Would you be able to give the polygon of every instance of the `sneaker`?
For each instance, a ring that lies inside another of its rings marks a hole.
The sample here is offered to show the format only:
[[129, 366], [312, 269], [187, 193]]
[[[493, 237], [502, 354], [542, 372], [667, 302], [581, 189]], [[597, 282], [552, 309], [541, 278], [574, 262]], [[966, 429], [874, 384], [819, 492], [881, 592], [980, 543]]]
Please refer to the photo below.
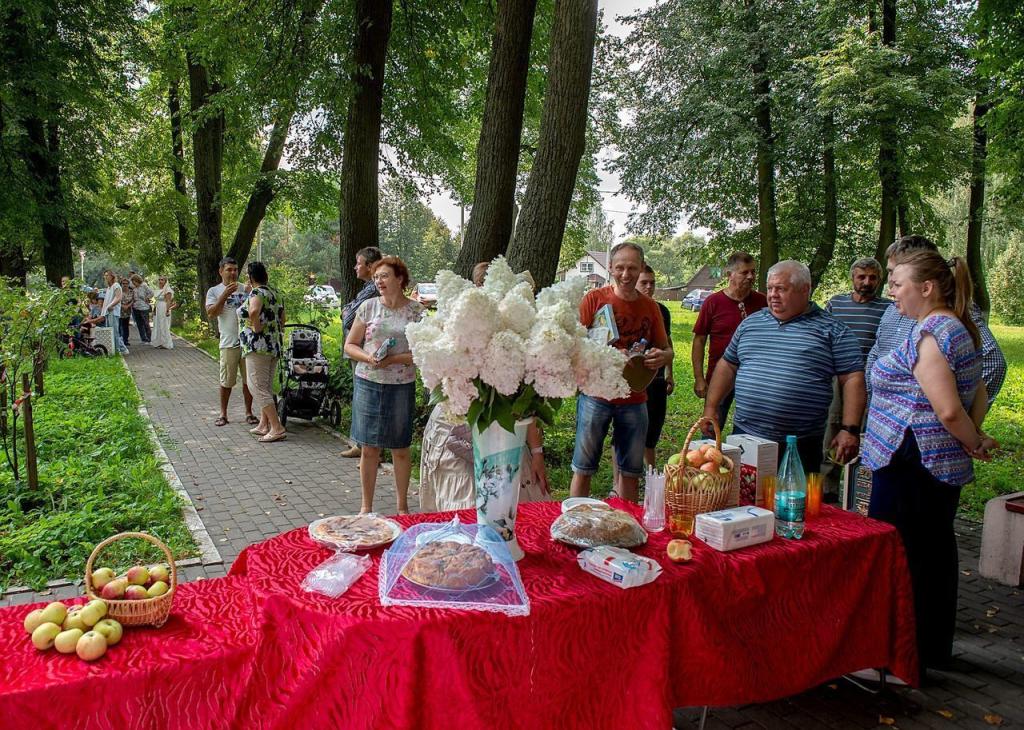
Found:
[[341, 456], [347, 458], [357, 458], [361, 456], [361, 448], [357, 445], [355, 445], [341, 452]]

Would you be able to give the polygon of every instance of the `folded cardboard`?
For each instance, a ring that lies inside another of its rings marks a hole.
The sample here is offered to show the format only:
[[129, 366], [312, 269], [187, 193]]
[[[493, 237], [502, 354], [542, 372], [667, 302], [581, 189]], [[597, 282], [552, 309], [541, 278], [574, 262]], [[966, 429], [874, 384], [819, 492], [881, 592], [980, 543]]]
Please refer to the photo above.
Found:
[[766, 505], [764, 498], [764, 477], [776, 475], [778, 464], [778, 444], [770, 440], [746, 434], [735, 434], [727, 437], [726, 442], [739, 448], [741, 452], [740, 485], [739, 505], [754, 505], [771, 509], [774, 505]]

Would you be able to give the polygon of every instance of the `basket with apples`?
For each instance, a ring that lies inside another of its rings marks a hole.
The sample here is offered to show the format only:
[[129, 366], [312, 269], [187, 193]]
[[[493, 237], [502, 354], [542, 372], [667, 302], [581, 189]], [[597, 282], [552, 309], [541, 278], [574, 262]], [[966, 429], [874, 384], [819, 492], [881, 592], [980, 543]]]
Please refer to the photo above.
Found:
[[[681, 451], [670, 458], [665, 468], [665, 500], [669, 515], [669, 527], [674, 535], [687, 537], [692, 533], [695, 515], [724, 508], [729, 500], [735, 464], [721, 452], [721, 433], [717, 423], [707, 418], [701, 418], [691, 427]], [[695, 434], [704, 423], [712, 424], [715, 434], [715, 445], [706, 444], [691, 450], [690, 444]]]
[[[168, 619], [177, 582], [176, 567], [171, 553], [165, 544], [157, 538], [146, 533], [129, 532], [118, 534], [104, 540], [95, 547], [87, 562], [85, 574], [85, 588], [87, 596], [93, 599], [101, 599], [106, 602], [108, 615], [126, 626], [150, 625], [156, 627], [162, 626]], [[96, 559], [106, 547], [117, 541], [134, 538], [143, 539], [155, 545], [163, 551], [168, 563], [147, 566], [135, 565], [120, 575], [108, 567], [94, 568]]]

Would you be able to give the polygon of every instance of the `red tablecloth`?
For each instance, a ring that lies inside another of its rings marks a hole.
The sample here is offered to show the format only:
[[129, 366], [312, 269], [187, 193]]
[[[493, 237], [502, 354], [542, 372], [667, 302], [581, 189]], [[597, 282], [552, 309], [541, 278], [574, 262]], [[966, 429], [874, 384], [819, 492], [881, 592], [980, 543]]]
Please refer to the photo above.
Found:
[[[660, 560], [664, 571], [655, 583], [624, 591], [579, 570], [575, 550], [551, 541], [548, 531], [560, 505], [539, 503], [521, 506], [516, 534], [528, 556], [518, 564], [533, 606], [529, 617], [510, 617], [493, 613], [379, 606], [376, 565], [338, 601], [304, 593], [297, 586], [308, 570], [330, 555], [299, 529], [246, 549], [233, 566], [233, 575], [246, 577], [260, 606], [261, 638], [240, 724], [280, 728], [579, 727], [583, 728], [670, 727], [672, 707], [705, 704], [724, 705], [763, 701], [793, 694], [848, 671], [880, 665], [909, 680], [916, 676], [912, 602], [908, 575], [898, 534], [887, 525], [828, 508], [809, 527], [802, 541], [781, 540], [731, 553], [719, 553], [695, 540], [694, 561], [675, 565], [664, 557], [667, 534], [654, 535], [640, 552]], [[450, 519], [450, 514], [398, 517], [403, 524]]]
[[23, 628], [24, 615], [41, 604], [0, 610], [0, 727], [10, 730], [90, 729], [107, 728], [150, 730], [161, 728], [186, 730], [235, 727], [238, 705], [252, 669], [255, 620], [245, 578], [228, 578], [183, 584], [177, 588], [171, 616], [162, 628], [126, 628], [121, 642], [95, 663], [85, 663], [76, 656], [36, 651]]
[[[528, 556], [518, 564], [533, 606], [530, 617], [511, 617], [494, 613], [380, 606], [377, 596], [377, 564], [338, 600], [302, 592], [298, 586], [307, 571], [330, 554], [298, 529], [249, 548], [235, 561], [231, 577], [180, 586], [170, 621], [161, 629], [127, 629], [124, 640], [96, 664], [33, 648], [21, 625], [31, 606], [0, 609], [0, 728], [41, 730], [52, 728], [345, 728], [579, 728], [669, 727], [672, 706], [723, 705], [762, 701], [792, 694], [853, 669], [882, 665], [908, 680], [917, 674], [909, 579], [899, 538], [890, 526], [826, 508], [800, 542], [781, 540], [723, 555], [696, 541], [693, 562], [677, 566], [663, 557], [667, 534], [655, 535], [641, 553], [657, 558], [665, 570], [655, 583], [624, 591], [579, 570], [574, 550], [549, 540], [548, 530], [559, 504], [523, 504], [517, 533]], [[398, 517], [403, 524], [450, 519], [450, 514]]]

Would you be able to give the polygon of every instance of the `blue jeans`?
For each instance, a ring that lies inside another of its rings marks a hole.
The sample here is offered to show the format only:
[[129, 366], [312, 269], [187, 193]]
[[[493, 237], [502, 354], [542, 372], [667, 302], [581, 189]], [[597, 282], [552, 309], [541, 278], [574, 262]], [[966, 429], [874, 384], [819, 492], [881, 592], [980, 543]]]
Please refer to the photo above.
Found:
[[644, 447], [648, 423], [647, 403], [616, 405], [581, 394], [577, 398], [575, 447], [571, 467], [576, 474], [591, 475], [597, 472], [601, 459], [604, 441], [610, 425], [614, 424], [612, 442], [619, 472], [625, 477], [641, 477], [644, 472]]
[[128, 354], [128, 349], [123, 342], [121, 337], [120, 320], [119, 314], [112, 312], [108, 312], [106, 316], [105, 325], [112, 329], [115, 349], [119, 353], [124, 354]]

